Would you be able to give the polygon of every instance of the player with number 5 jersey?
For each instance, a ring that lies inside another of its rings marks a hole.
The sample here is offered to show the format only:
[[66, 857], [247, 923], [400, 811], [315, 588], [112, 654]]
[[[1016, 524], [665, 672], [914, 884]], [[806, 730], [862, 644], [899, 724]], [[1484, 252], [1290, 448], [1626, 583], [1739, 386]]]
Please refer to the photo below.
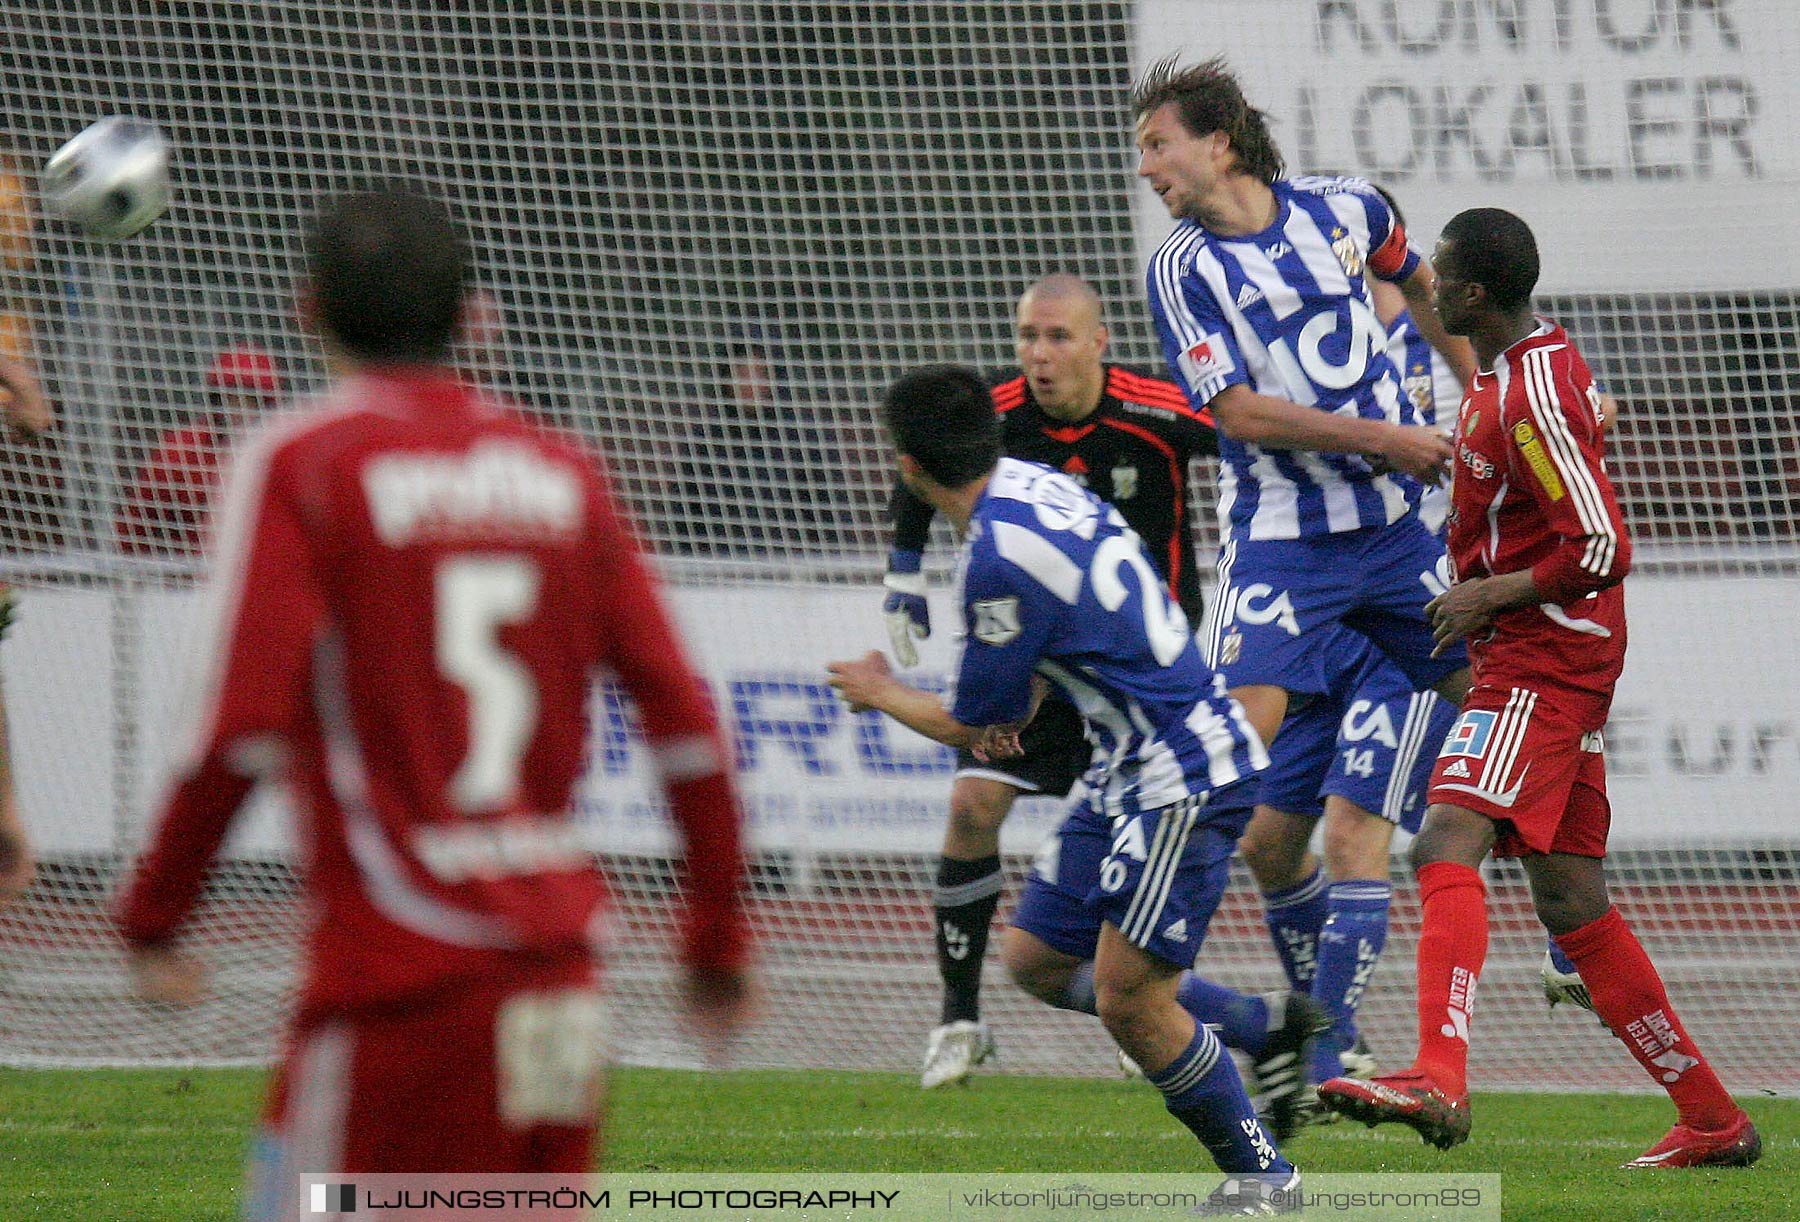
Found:
[[727, 750], [705, 690], [689, 667], [648, 569], [593, 460], [461, 381], [445, 362], [465, 297], [469, 253], [446, 209], [411, 192], [385, 188], [336, 200], [317, 221], [302, 308], [325, 338], [339, 378], [322, 398], [273, 423], [239, 456], [220, 515], [209, 660], [193, 702], [198, 721], [145, 855], [118, 908], [141, 992], [158, 1001], [190, 1002], [198, 993], [197, 965], [174, 946], [234, 815], [259, 777], [285, 777], [293, 791], [308, 926], [298, 1007], [257, 1153], [250, 1218], [300, 1216], [300, 1173], [586, 1171], [602, 1093], [604, 1011], [598, 980], [607, 895], [572, 806], [585, 767], [592, 683], [611, 674], [636, 703], [688, 854], [683, 954], [703, 1016], [729, 1025], [741, 1015], [748, 947], [738, 809]]

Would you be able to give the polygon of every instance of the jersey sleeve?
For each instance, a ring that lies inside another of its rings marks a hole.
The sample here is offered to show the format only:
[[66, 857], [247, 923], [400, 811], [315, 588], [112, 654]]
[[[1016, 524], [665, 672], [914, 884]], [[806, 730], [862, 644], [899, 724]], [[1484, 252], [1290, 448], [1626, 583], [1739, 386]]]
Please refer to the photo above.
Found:
[[[1060, 627], [1066, 610], [1058, 600], [1017, 566], [997, 556], [991, 539], [980, 542], [973, 553], [964, 578], [964, 640], [957, 672], [956, 695], [952, 716], [966, 726], [983, 726], [1014, 723], [1024, 717], [1031, 707], [1033, 670]], [[1003, 522], [993, 524], [996, 530], [1025, 530]]]
[[208, 869], [236, 813], [260, 774], [274, 765], [307, 712], [311, 656], [324, 605], [294, 479], [267, 441], [249, 447], [228, 485], [220, 511], [217, 553], [207, 599], [208, 630], [199, 655], [205, 668], [193, 698], [198, 723], [183, 761], [178, 766], [150, 843], [118, 905], [120, 928], [128, 940], [148, 945], [170, 939], [195, 904]]
[[1148, 300], [1169, 371], [1196, 411], [1205, 408], [1217, 395], [1232, 385], [1249, 382], [1245, 361], [1213, 288], [1197, 268], [1190, 268], [1181, 230], [1154, 255], [1146, 279]]
[[909, 490], [897, 479], [889, 503], [889, 516], [893, 525], [892, 548], [923, 553], [928, 543], [931, 524], [936, 512], [929, 503]]
[[1603, 466], [1600, 425], [1586, 394], [1567, 367], [1558, 365], [1554, 351], [1542, 349], [1526, 354], [1513, 392], [1508, 397], [1505, 421], [1511, 445], [1512, 482], [1530, 495], [1556, 540], [1556, 548], [1532, 567], [1533, 581], [1546, 601], [1564, 605], [1621, 582], [1630, 570], [1631, 546], [1613, 488]]
[[686, 652], [664, 607], [657, 582], [603, 480], [596, 474], [591, 486], [593, 531], [608, 611], [603, 659], [638, 707], [647, 744], [658, 765], [662, 786], [686, 849], [682, 958], [689, 967], [704, 971], [741, 968], [749, 956], [750, 935], [742, 901], [745, 877], [740, 808], [730, 755], [707, 690], [689, 664]]
[[1421, 256], [1410, 247], [1406, 232], [1386, 200], [1372, 184], [1360, 179], [1352, 179], [1356, 193], [1366, 211], [1369, 230], [1369, 253], [1366, 260], [1369, 271], [1387, 282], [1398, 283], [1409, 279], [1421, 264]]

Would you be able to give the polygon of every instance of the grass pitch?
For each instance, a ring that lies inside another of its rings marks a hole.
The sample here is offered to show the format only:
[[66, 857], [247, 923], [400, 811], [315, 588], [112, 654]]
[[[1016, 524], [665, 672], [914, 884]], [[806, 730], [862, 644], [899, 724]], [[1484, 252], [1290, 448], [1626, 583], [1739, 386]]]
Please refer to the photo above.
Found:
[[[1211, 1173], [1199, 1146], [1164, 1112], [1154, 1091], [1140, 1082], [980, 1076], [968, 1087], [921, 1093], [912, 1076], [788, 1071], [717, 1074], [625, 1069], [616, 1076], [606, 1162], [615, 1171], [1072, 1172]], [[1304, 1172], [1442, 1171], [1501, 1174], [1506, 1218], [1576, 1220], [1800, 1219], [1800, 1100], [1745, 1099], [1765, 1139], [1765, 1157], [1751, 1170], [1624, 1172], [1616, 1167], [1660, 1137], [1673, 1115], [1662, 1096], [1476, 1095], [1474, 1138], [1464, 1147], [1442, 1154], [1423, 1145], [1408, 1129], [1343, 1124], [1308, 1129], [1287, 1150]], [[108, 1219], [183, 1222], [235, 1219], [247, 1134], [259, 1108], [262, 1074], [248, 1071], [0, 1071], [0, 1216], [8, 1222]]]

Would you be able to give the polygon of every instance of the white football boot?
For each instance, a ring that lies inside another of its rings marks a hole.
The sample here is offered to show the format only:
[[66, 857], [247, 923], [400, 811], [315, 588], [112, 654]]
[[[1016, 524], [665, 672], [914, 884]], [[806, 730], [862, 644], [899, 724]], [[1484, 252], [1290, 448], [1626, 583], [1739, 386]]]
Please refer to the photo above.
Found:
[[985, 1024], [977, 1021], [959, 1020], [935, 1028], [930, 1036], [921, 1079], [921, 1087], [928, 1090], [947, 1084], [965, 1081], [976, 1066], [996, 1056], [996, 1042]]

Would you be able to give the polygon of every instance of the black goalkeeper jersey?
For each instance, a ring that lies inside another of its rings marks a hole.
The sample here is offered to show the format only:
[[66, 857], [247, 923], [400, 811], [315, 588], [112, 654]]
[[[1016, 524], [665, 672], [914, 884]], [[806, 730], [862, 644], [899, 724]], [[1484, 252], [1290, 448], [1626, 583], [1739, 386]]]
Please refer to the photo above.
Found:
[[[995, 407], [1002, 417], [1002, 447], [1006, 456], [1042, 463], [1068, 473], [1117, 508], [1142, 541], [1144, 550], [1191, 622], [1198, 625], [1202, 600], [1188, 510], [1188, 471], [1191, 458], [1219, 453], [1211, 412], [1194, 410], [1177, 385], [1109, 364], [1099, 407], [1079, 422], [1064, 423], [1040, 409], [1024, 376], [1016, 376], [992, 388]], [[899, 484], [890, 505], [896, 549], [924, 551], [934, 508]]]

